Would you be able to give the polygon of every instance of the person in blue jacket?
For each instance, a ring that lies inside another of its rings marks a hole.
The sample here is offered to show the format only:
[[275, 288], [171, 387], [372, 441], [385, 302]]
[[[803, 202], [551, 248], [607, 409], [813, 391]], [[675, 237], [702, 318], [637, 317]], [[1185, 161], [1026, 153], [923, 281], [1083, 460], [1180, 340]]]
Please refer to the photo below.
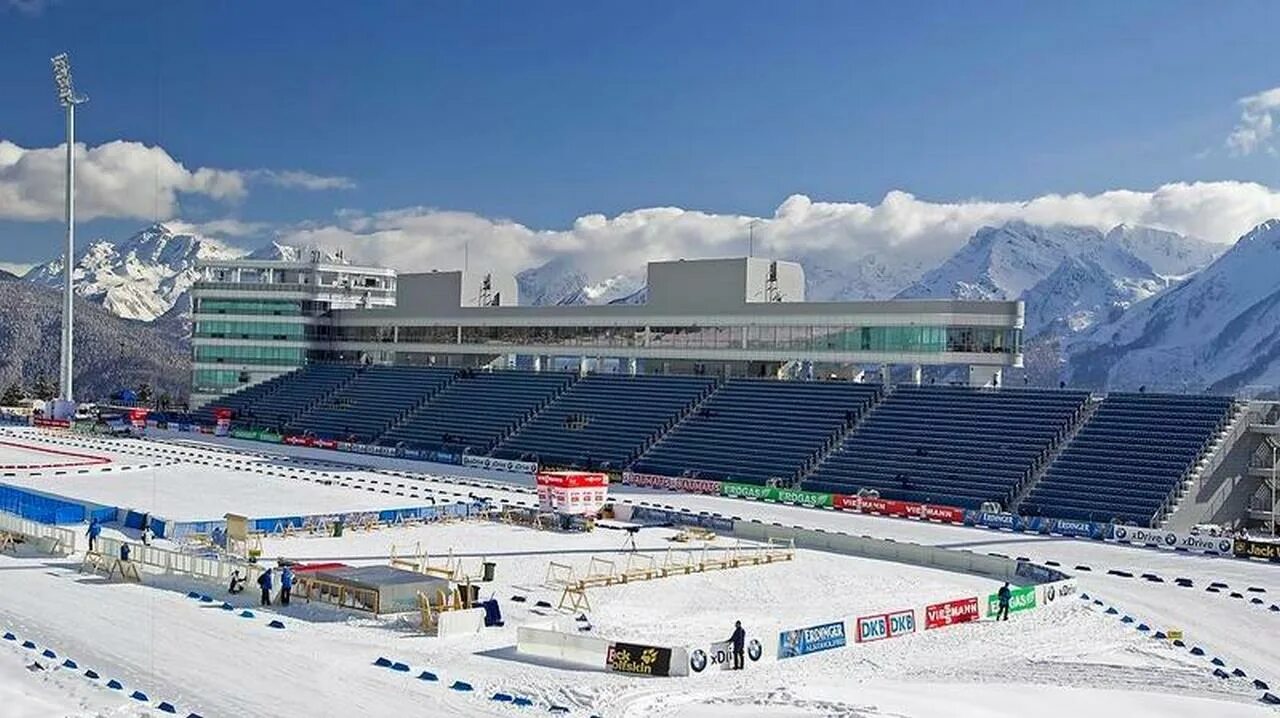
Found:
[[280, 581], [281, 585], [280, 603], [285, 606], [289, 605], [294, 575], [291, 567], [286, 566], [281, 569]]
[[97, 522], [97, 518], [92, 518], [88, 524], [88, 550], [95, 553], [97, 549], [97, 539], [102, 533], [102, 527], [101, 523]]
[[1009, 616], [1011, 592], [1008, 584], [1006, 581], [998, 592], [998, 608], [996, 620], [1007, 621]]
[[261, 605], [266, 606], [271, 605], [271, 592], [273, 584], [272, 575], [272, 570], [268, 567], [258, 579], [258, 584], [261, 590]]

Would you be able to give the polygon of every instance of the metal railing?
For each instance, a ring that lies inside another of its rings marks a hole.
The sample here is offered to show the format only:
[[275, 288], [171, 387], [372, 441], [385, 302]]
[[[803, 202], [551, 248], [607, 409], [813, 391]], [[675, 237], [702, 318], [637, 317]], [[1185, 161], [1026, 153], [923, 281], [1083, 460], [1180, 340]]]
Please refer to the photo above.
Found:
[[0, 511], [0, 530], [15, 534], [31, 541], [47, 542], [46, 549], [48, 553], [67, 555], [75, 553], [77, 532], [78, 531], [53, 525], [40, 523], [11, 513]]

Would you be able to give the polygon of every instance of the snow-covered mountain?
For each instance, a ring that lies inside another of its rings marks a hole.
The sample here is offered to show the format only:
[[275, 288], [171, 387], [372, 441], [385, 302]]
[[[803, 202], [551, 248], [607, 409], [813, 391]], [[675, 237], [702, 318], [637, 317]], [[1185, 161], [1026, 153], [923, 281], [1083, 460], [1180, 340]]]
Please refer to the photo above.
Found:
[[1145, 385], [1151, 389], [1228, 392], [1253, 384], [1280, 384], [1280, 237], [1280, 220], [1271, 220], [1253, 229], [1208, 267], [1164, 293], [1135, 305], [1114, 321], [1098, 325], [1077, 340], [1068, 362], [1071, 381], [1086, 386], [1129, 389]]
[[593, 279], [569, 257], [558, 257], [536, 267], [522, 271], [516, 275], [521, 304], [538, 306], [549, 305], [606, 304], [615, 303], [635, 303], [635, 297], [645, 286], [644, 278], [622, 274]]
[[[178, 233], [162, 223], [156, 223], [118, 244], [101, 238], [83, 248], [76, 259], [73, 272], [77, 295], [101, 305], [113, 314], [124, 318], [151, 321], [166, 313], [187, 291], [196, 278], [196, 260], [234, 258], [244, 253], [215, 240], [192, 234]], [[30, 269], [23, 279], [48, 286], [62, 286], [63, 263], [60, 257]]]
[[[1026, 303], [1025, 333], [1029, 339], [1048, 332], [1057, 336], [1074, 334], [1111, 318], [1130, 305], [1161, 292], [1171, 284], [1170, 275], [1182, 276], [1199, 268], [1196, 263], [1212, 257], [1212, 244], [1149, 228], [1119, 226], [1105, 234], [1091, 227], [1033, 225], [1023, 222], [1011, 222], [1001, 226], [982, 228], [952, 257], [899, 294], [898, 298], [1023, 299]], [[1146, 259], [1159, 263], [1163, 271], [1156, 270]]]
[[891, 298], [916, 281], [924, 274], [927, 267], [918, 260], [904, 258], [890, 259], [874, 254], [868, 254], [839, 265], [833, 265], [829, 262], [806, 258], [799, 261], [805, 271], [806, 289], [806, 299], [810, 301], [840, 301], [881, 300]]

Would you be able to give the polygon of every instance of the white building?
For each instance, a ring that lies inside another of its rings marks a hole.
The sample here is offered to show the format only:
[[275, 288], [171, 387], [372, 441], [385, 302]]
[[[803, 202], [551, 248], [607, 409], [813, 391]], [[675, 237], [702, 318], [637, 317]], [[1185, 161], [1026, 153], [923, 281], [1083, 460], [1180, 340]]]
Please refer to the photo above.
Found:
[[[864, 366], [879, 367], [886, 382], [892, 365], [907, 365], [918, 380], [922, 366], [966, 366], [971, 385], [999, 385], [1003, 368], [1021, 366], [1022, 302], [929, 300], [842, 302], [804, 302], [804, 275], [798, 264], [755, 258], [653, 262], [648, 267], [646, 302], [630, 304], [518, 307], [514, 280], [452, 272], [396, 275], [389, 270], [328, 265], [306, 265], [235, 261], [211, 263], [196, 287], [195, 405], [220, 389], [255, 382], [307, 361], [330, 361], [642, 373], [697, 373], [730, 376], [861, 376]], [[275, 318], [210, 313], [210, 300], [221, 311], [232, 308], [224, 302], [266, 298], [300, 304], [291, 322], [305, 326], [288, 337], [249, 326]], [[239, 334], [211, 337], [206, 329], [214, 319], [234, 322]], [[246, 281], [246, 270], [284, 272], [266, 275], [277, 279]], [[354, 280], [363, 291], [334, 290], [334, 281]], [[307, 269], [326, 282], [298, 282], [296, 273]], [[240, 270], [240, 281], [216, 273]]]

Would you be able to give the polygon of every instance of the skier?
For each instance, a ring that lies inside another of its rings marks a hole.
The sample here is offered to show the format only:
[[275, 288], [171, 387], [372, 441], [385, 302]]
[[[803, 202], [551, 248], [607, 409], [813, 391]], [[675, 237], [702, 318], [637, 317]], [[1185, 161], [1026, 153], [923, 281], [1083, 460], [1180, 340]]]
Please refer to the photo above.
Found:
[[998, 592], [998, 597], [999, 607], [997, 613], [996, 620], [1008, 621], [1011, 593], [1008, 582], [1005, 582]]
[[743, 670], [744, 664], [745, 630], [742, 628], [741, 621], [735, 621], [735, 628], [729, 640], [732, 644], [733, 666], [733, 670]]
[[91, 520], [87, 533], [89, 544], [89, 552], [95, 552], [97, 548], [97, 540], [101, 532], [101, 527], [96, 518]]
[[258, 580], [258, 584], [261, 590], [261, 605], [266, 606], [271, 605], [272, 573], [270, 568], [267, 568]]
[[281, 585], [280, 604], [284, 606], [288, 606], [290, 602], [291, 592], [294, 577], [292, 567], [286, 566], [281, 569], [280, 581]]
[[144, 514], [142, 519], [140, 535], [141, 541], [144, 546], [150, 546], [150, 541], [152, 534], [150, 523], [150, 518], [148, 514]]

